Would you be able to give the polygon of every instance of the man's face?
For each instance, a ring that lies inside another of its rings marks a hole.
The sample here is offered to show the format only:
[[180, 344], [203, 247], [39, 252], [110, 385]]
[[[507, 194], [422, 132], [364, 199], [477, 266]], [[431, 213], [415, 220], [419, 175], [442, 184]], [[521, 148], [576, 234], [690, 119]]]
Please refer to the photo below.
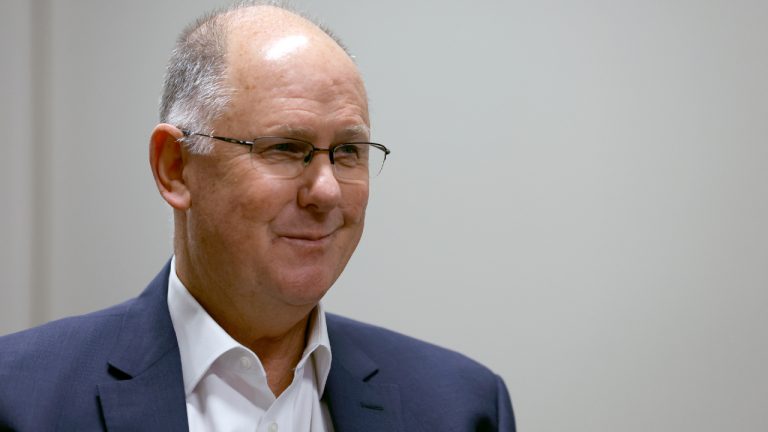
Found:
[[[259, 170], [252, 162], [248, 147], [214, 140], [214, 151], [208, 155], [190, 155], [184, 175], [191, 192], [191, 206], [186, 212], [189, 262], [204, 279], [218, 284], [216, 295], [230, 298], [254, 298], [295, 306], [315, 305], [342, 271], [361, 238], [368, 195], [368, 181], [338, 181], [326, 153], [318, 153], [300, 175], [294, 179], [277, 178]], [[303, 139], [322, 149], [339, 142], [368, 141], [369, 124], [365, 91], [355, 67], [337, 46], [308, 37], [289, 36], [266, 44], [233, 41], [230, 51], [229, 84], [235, 91], [227, 112], [214, 124], [214, 134], [246, 140], [261, 136], [278, 136]]]

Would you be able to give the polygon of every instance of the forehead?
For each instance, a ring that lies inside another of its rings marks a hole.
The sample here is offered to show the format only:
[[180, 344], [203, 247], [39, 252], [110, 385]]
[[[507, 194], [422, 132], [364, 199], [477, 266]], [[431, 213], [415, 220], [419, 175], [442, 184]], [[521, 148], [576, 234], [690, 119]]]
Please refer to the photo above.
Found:
[[300, 70], [305, 73], [304, 78], [331, 76], [360, 79], [356, 65], [342, 48], [324, 32], [313, 24], [297, 16], [287, 19], [281, 15], [279, 19], [264, 21], [260, 15], [257, 19], [242, 19], [233, 21], [230, 25], [227, 37], [226, 59], [231, 83], [236, 85], [253, 86], [266, 79], [280, 77], [292, 71]]
[[356, 65], [342, 48], [324, 31], [308, 20], [291, 12], [271, 6], [259, 6], [233, 11], [234, 16], [228, 19], [226, 39], [227, 63], [232, 76], [245, 83], [250, 78], [258, 79], [258, 71], [263, 69], [270, 74], [269, 68], [283, 64], [295, 67], [306, 64], [334, 66], [338, 71], [346, 70], [357, 75]]
[[[225, 116], [227, 121], [272, 123], [276, 126], [282, 123], [295, 128], [310, 126], [302, 124], [304, 119], [335, 121], [348, 129], [368, 125], [367, 99], [364, 86], [356, 67], [344, 50], [321, 30], [297, 17], [301, 21], [283, 22], [281, 26], [275, 26], [275, 22], [259, 27], [260, 20], [234, 22], [230, 30], [227, 56], [228, 72], [226, 77], [228, 86], [232, 92], [232, 100]], [[248, 118], [258, 114], [258, 119]]]

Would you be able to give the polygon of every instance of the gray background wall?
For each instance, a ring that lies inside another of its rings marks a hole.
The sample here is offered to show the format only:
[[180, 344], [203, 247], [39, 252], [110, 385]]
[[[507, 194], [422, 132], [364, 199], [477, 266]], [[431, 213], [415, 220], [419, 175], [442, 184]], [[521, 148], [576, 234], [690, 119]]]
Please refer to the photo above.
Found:
[[[384, 173], [374, 184], [363, 243], [326, 301], [332, 310], [408, 333], [469, 354], [499, 372], [509, 385], [522, 431], [768, 431], [768, 314], [768, 144], [768, 2], [755, 0], [504, 1], [444, 2], [307, 0], [295, 3], [327, 22], [352, 48], [369, 87], [375, 138], [394, 149]], [[217, 1], [4, 1], [0, 5], [0, 116], [2, 151], [0, 158], [0, 334], [49, 320], [100, 308], [137, 294], [170, 255], [170, 213], [155, 191], [147, 161], [148, 135], [154, 124], [164, 66], [177, 32], [194, 17]]]

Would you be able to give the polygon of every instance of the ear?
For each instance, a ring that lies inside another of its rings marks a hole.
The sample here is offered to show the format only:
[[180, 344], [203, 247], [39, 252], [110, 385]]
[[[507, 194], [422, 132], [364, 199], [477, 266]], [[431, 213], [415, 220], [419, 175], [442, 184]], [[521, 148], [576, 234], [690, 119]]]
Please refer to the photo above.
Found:
[[190, 207], [191, 201], [190, 193], [183, 175], [186, 159], [183, 153], [183, 143], [179, 140], [183, 139], [183, 133], [177, 128], [171, 125], [163, 123], [156, 126], [152, 132], [149, 149], [149, 156], [151, 168], [159, 191], [165, 201], [175, 209], [184, 211]]

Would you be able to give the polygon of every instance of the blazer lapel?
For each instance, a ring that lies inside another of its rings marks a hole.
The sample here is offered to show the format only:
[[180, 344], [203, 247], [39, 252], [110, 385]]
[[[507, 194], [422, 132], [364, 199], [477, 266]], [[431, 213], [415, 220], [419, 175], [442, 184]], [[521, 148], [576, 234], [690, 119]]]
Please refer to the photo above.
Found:
[[375, 432], [383, 432], [402, 431], [400, 396], [399, 388], [396, 384], [376, 383], [378, 369], [377, 365], [351, 341], [342, 334], [333, 331], [329, 325], [329, 337], [332, 349], [332, 363], [323, 397], [328, 406], [336, 432], [354, 432], [358, 431]]
[[170, 269], [168, 264], [135, 301], [126, 313], [117, 339], [116, 348], [109, 357], [109, 370], [114, 380], [98, 385], [99, 398], [107, 430], [114, 431], [160, 430], [167, 431], [188, 431], [185, 396], [180, 358], [175, 334], [167, 306], [167, 283]]

